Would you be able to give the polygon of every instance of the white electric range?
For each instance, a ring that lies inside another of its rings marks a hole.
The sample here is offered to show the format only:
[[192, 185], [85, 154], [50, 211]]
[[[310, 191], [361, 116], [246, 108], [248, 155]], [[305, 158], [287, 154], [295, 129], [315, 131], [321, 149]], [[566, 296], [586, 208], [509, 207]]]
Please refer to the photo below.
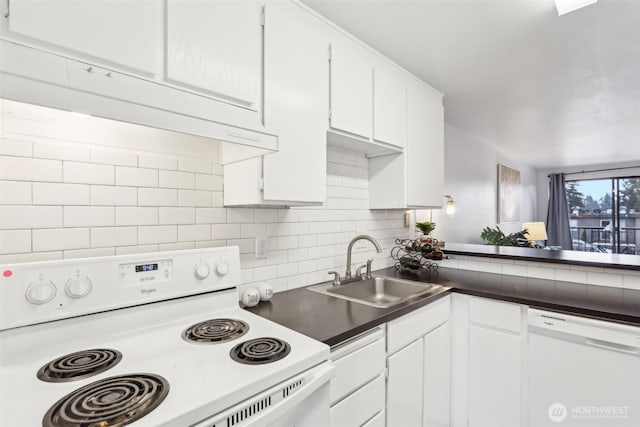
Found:
[[328, 346], [239, 308], [237, 286], [240, 281], [240, 263], [237, 246], [147, 254], [7, 265], [0, 266], [0, 425], [5, 426], [194, 426], [202, 427], [259, 426], [325, 426], [329, 424], [329, 380], [333, 372]]

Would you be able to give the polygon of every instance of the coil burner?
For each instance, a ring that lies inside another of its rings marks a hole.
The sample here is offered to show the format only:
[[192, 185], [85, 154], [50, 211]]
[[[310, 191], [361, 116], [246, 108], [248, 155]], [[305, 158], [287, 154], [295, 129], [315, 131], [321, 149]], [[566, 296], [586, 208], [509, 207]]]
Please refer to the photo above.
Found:
[[184, 331], [182, 335], [185, 340], [190, 342], [207, 344], [224, 342], [238, 338], [242, 336], [248, 332], [249, 328], [248, 324], [240, 320], [222, 318], [209, 320], [193, 325]]
[[263, 338], [258, 338], [246, 341], [237, 345], [231, 350], [230, 355], [232, 359], [240, 363], [253, 365], [258, 364], [264, 364], [277, 361], [288, 355], [290, 351], [290, 345], [284, 341], [276, 338], [265, 337]]
[[169, 391], [169, 384], [162, 376], [148, 374], [134, 374], [107, 378], [87, 385], [69, 394], [58, 401], [48, 410], [43, 419], [43, 427], [114, 426], [119, 427], [127, 425], [143, 417], [155, 409], [165, 398]]
[[71, 353], [56, 359], [43, 366], [37, 373], [37, 377], [41, 380], [47, 382], [66, 382], [78, 380], [90, 377], [96, 375], [109, 369], [120, 362], [122, 355], [119, 351], [108, 349], [90, 349]]

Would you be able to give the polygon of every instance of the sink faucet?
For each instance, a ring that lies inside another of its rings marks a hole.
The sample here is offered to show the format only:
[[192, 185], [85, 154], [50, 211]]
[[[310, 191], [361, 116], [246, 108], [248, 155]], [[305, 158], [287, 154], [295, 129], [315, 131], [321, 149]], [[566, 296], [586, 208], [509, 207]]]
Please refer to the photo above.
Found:
[[[382, 252], [381, 248], [377, 241], [372, 237], [368, 235], [358, 235], [352, 239], [348, 246], [347, 257], [347, 263], [346, 267], [345, 280], [351, 279], [351, 256], [353, 247], [357, 241], [362, 240], [367, 240], [371, 242], [375, 247], [378, 253]], [[370, 265], [368, 262], [367, 271], [368, 275], [370, 275]]]

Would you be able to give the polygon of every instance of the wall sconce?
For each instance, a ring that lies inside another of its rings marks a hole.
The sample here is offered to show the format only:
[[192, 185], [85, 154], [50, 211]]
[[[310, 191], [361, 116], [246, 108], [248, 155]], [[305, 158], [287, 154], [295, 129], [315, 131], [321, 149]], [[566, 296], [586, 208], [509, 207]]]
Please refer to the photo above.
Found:
[[445, 195], [446, 200], [442, 208], [444, 213], [449, 217], [453, 217], [458, 213], [459, 209], [457, 205], [454, 201], [450, 195]]
[[522, 230], [527, 230], [527, 238], [535, 247], [537, 241], [546, 241], [548, 238], [546, 228], [544, 222], [530, 222], [528, 223], [522, 223]]

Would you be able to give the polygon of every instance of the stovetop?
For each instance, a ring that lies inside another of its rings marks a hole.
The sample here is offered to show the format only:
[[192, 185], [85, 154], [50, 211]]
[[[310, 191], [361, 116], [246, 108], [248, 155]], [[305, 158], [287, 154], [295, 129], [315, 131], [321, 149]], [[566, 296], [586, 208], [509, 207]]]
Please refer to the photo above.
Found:
[[[150, 388], [158, 399], [158, 403], [142, 402], [152, 410], [132, 423], [136, 426], [187, 426], [217, 414], [271, 387], [325, 362], [330, 354], [328, 346], [240, 308], [235, 282], [240, 277], [238, 248], [214, 249], [210, 254], [199, 250], [143, 256], [113, 257], [103, 260], [109, 268], [92, 261], [45, 263], [33, 266], [37, 271], [18, 265], [4, 267], [12, 273], [0, 283], [0, 308], [4, 311], [0, 331], [0, 425], [15, 426], [55, 425], [42, 421], [59, 400], [72, 393], [87, 405], [107, 406], [141, 388]], [[99, 397], [87, 399], [83, 389], [92, 384], [100, 385], [115, 383], [115, 390], [100, 391]], [[77, 378], [66, 378], [65, 370], [74, 365], [100, 365], [104, 358], [106, 365], [80, 373]], [[197, 270], [205, 261], [213, 266], [215, 259], [230, 268], [219, 271]], [[58, 290], [51, 299], [47, 289], [33, 290], [34, 283], [39, 286], [50, 281]], [[73, 284], [70, 275], [91, 280], [91, 287]], [[135, 377], [133, 385], [122, 383], [124, 377]], [[192, 342], [188, 336], [197, 336], [205, 341]], [[76, 297], [87, 289], [91, 290], [86, 297]], [[158, 281], [150, 285], [149, 277], [157, 277]], [[197, 274], [206, 274], [204, 278], [192, 278]], [[229, 333], [238, 325], [239, 333]], [[264, 356], [273, 356], [273, 361], [267, 361]], [[255, 359], [253, 364], [247, 364], [246, 359]], [[114, 267], [121, 273], [111, 274]]]

